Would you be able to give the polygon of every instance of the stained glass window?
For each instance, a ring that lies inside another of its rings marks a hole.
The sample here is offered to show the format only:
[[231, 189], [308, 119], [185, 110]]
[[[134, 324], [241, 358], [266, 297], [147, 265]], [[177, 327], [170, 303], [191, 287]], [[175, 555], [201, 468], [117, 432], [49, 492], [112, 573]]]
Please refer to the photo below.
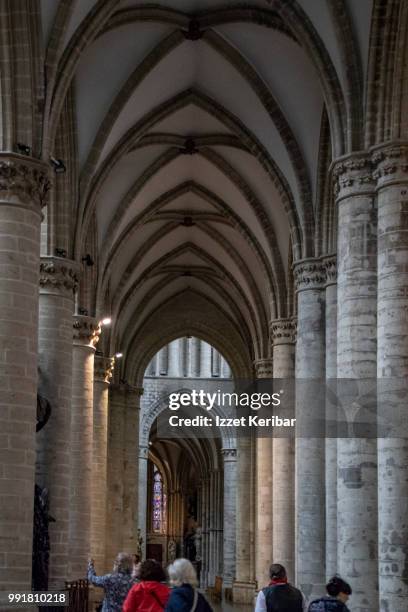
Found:
[[162, 532], [164, 528], [165, 512], [165, 496], [163, 488], [163, 481], [162, 476], [160, 472], [156, 466], [154, 466], [153, 477], [153, 514], [152, 512], [153, 523], [152, 527], [154, 532]]

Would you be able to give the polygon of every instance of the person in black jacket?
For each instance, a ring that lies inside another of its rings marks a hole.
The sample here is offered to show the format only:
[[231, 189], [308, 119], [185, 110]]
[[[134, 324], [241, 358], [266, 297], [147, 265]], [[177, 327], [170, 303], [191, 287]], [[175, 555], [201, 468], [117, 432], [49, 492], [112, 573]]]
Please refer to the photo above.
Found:
[[310, 604], [308, 612], [350, 612], [346, 604], [352, 592], [350, 585], [337, 576], [333, 576], [326, 586], [328, 597], [324, 597], [314, 601]]
[[304, 597], [300, 590], [289, 584], [287, 578], [286, 569], [280, 563], [271, 565], [269, 573], [271, 582], [267, 587], [261, 590], [258, 594], [256, 602], [255, 612], [306, 612], [306, 602]]
[[165, 612], [213, 612], [211, 607], [208, 603], [203, 595], [196, 590], [197, 582], [197, 576], [194, 568], [191, 562], [186, 559], [178, 559], [168, 567], [168, 572], [171, 585], [174, 587], [171, 592], [170, 597], [165, 608]]

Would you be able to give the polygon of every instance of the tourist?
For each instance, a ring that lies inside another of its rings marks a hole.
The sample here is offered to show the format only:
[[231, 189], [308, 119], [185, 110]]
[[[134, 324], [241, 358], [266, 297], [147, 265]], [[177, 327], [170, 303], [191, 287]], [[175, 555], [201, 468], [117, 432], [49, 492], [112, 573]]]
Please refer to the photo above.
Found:
[[271, 581], [269, 585], [258, 593], [256, 603], [255, 612], [306, 612], [306, 602], [304, 597], [300, 590], [289, 584], [287, 578], [286, 569], [281, 564], [272, 564], [269, 573]]
[[184, 558], [175, 560], [169, 567], [168, 570], [170, 582], [173, 587], [171, 594], [164, 612], [212, 612], [212, 609], [202, 594], [197, 591], [197, 577], [195, 569], [190, 561]]
[[132, 587], [123, 605], [123, 612], [162, 612], [168, 600], [170, 593], [169, 587], [165, 584], [166, 576], [162, 566], [157, 561], [149, 559], [142, 562], [140, 567], [139, 582]]
[[123, 603], [129, 591], [135, 582], [132, 577], [133, 561], [132, 555], [125, 553], [119, 553], [114, 563], [113, 572], [102, 576], [97, 576], [95, 571], [93, 559], [89, 559], [87, 577], [89, 582], [94, 585], [104, 589], [105, 596], [102, 605], [101, 612], [121, 612]]
[[323, 597], [312, 602], [309, 607], [309, 612], [350, 612], [346, 604], [352, 592], [350, 585], [337, 576], [333, 576], [326, 586], [328, 597]]

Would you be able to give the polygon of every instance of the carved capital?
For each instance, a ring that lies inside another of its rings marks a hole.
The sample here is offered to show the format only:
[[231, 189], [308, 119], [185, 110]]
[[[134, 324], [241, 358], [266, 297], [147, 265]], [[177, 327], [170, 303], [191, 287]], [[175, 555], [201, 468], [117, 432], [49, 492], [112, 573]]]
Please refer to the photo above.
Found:
[[408, 142], [394, 142], [376, 147], [372, 149], [372, 161], [374, 168], [373, 176], [376, 181], [378, 186], [380, 187], [390, 182], [399, 181], [407, 182], [408, 178]]
[[81, 346], [88, 346], [91, 348], [95, 348], [101, 332], [101, 328], [98, 322], [94, 318], [82, 315], [74, 315], [73, 326], [73, 336], [74, 344]]
[[296, 325], [297, 323], [295, 318], [284, 318], [280, 319], [277, 319], [271, 322], [270, 327], [270, 333], [271, 341], [274, 346], [278, 345], [289, 344], [294, 344], [296, 341]]
[[49, 168], [45, 163], [37, 159], [22, 155], [11, 153], [0, 153], [0, 203], [11, 203], [40, 212], [41, 208], [47, 204], [47, 198], [50, 187]]
[[40, 266], [40, 276], [39, 281], [41, 293], [50, 293], [72, 297], [77, 288], [79, 279], [79, 268], [76, 262], [64, 258], [54, 257], [41, 257]]
[[333, 191], [338, 201], [350, 196], [373, 191], [375, 184], [372, 171], [372, 164], [370, 156], [365, 152], [358, 152], [341, 158], [335, 161], [332, 167], [332, 174], [334, 182]]
[[95, 355], [94, 366], [94, 380], [100, 382], [109, 384], [112, 378], [114, 369], [115, 361], [115, 357], [105, 357], [101, 355]]
[[326, 276], [326, 286], [337, 284], [337, 255], [332, 255], [323, 258], [322, 261], [325, 270]]
[[254, 362], [255, 374], [257, 379], [269, 378], [273, 378], [273, 359], [260, 359], [255, 361]]
[[296, 291], [312, 290], [321, 289], [324, 287], [326, 279], [326, 273], [321, 259], [313, 258], [308, 258], [294, 263], [294, 274], [296, 287]]
[[148, 458], [149, 450], [148, 446], [139, 446], [139, 458], [147, 460]]
[[233, 448], [222, 448], [221, 451], [221, 453], [224, 459], [224, 461], [233, 460], [235, 460], [237, 455], [237, 450]]

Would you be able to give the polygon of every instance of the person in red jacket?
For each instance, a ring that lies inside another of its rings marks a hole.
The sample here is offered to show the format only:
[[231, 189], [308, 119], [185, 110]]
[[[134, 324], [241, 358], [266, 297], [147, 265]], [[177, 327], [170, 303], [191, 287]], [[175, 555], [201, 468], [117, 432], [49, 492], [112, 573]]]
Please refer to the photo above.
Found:
[[123, 605], [123, 612], [163, 612], [170, 594], [170, 588], [164, 583], [166, 580], [166, 575], [161, 565], [156, 560], [147, 560], [141, 563], [139, 577], [140, 582], [134, 585], [129, 592]]

